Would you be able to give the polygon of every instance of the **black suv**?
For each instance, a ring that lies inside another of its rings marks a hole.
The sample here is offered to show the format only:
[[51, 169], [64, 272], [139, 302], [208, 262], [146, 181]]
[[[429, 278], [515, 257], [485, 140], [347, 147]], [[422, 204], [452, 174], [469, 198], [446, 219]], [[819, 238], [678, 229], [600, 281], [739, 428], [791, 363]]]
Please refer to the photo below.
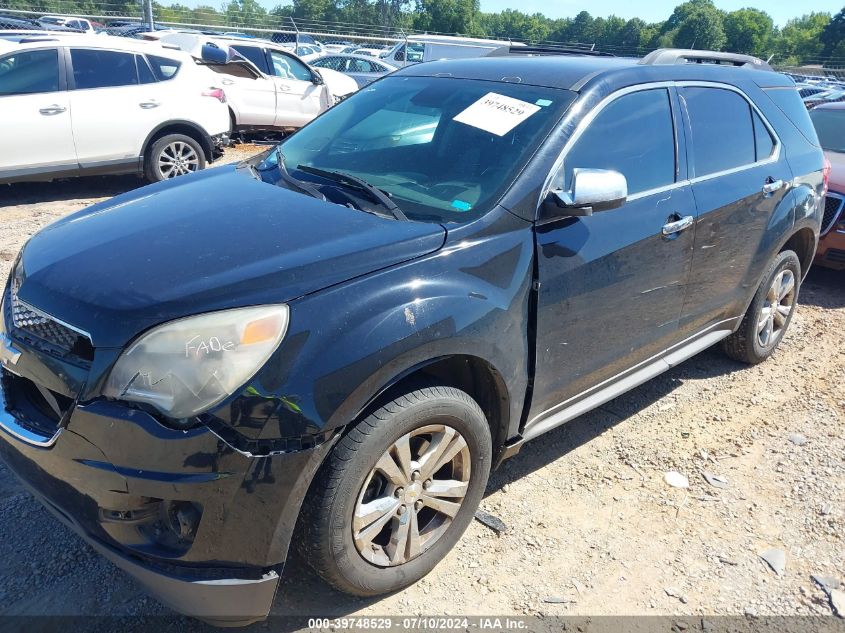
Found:
[[292, 543], [335, 588], [365, 597], [403, 588], [427, 574], [461, 537], [483, 495], [490, 469], [530, 440], [718, 343], [735, 359], [754, 364], [771, 356], [793, 317], [802, 278], [814, 257], [826, 185], [823, 153], [792, 80], [753, 58], [695, 51], [659, 51], [639, 60], [532, 52], [410, 66], [374, 83], [255, 159], [139, 189], [64, 218], [32, 237], [20, 254], [3, 297], [0, 454], [54, 514], [175, 609], [213, 621], [246, 622], [265, 617]]

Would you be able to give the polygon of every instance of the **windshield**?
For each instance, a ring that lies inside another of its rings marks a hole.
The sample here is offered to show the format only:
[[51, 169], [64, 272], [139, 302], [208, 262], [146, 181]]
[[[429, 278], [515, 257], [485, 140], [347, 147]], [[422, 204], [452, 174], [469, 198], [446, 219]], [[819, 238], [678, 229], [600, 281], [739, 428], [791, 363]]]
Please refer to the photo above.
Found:
[[[495, 205], [577, 95], [569, 91], [508, 83], [428, 77], [389, 77], [367, 87], [329, 111], [279, 144], [291, 176], [321, 185], [326, 181], [297, 168], [302, 165], [327, 171], [340, 171], [364, 180], [386, 193], [410, 219], [457, 223], [480, 216]], [[274, 164], [278, 153], [271, 152], [264, 162], [264, 168]]]
[[824, 150], [843, 153], [845, 150], [845, 110], [823, 109], [815, 109], [810, 111], [810, 117], [816, 129], [821, 146]]

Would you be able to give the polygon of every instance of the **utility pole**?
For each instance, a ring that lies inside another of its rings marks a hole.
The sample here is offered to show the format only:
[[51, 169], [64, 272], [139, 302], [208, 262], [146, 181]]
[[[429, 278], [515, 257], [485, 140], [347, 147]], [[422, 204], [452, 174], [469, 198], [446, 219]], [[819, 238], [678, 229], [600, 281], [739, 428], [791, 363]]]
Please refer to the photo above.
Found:
[[141, 0], [142, 4], [143, 14], [143, 20], [147, 25], [150, 31], [154, 31], [153, 13], [152, 0]]

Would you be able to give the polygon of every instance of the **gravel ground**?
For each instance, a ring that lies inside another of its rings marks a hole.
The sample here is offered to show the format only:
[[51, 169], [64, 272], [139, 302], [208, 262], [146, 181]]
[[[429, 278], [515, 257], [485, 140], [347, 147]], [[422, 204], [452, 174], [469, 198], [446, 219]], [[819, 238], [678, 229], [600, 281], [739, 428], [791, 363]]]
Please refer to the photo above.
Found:
[[[499, 615], [831, 615], [827, 594], [811, 578], [812, 573], [845, 581], [845, 390], [845, 274], [815, 268], [802, 288], [801, 303], [786, 339], [772, 360], [749, 369], [711, 349], [635, 390], [529, 444], [493, 475], [481, 508], [502, 520], [508, 528], [501, 536], [476, 521], [453, 552], [425, 579], [403, 592], [373, 600], [354, 599], [332, 591], [312, 575], [300, 559], [290, 561], [273, 613], [323, 616], [404, 614]], [[150, 617], [171, 613], [49, 516], [0, 463], [0, 615], [62, 614], [142, 616], [121, 622], [121, 628], [143, 627]], [[141, 184], [136, 178], [112, 177], [0, 188], [0, 281], [5, 279], [14, 256], [30, 234], [62, 215]], [[778, 549], [786, 562], [778, 575], [759, 555]], [[663, 477], [674, 470], [689, 479], [689, 488], [672, 488]], [[197, 628], [185, 620], [157, 620], [159, 628]], [[231, 161], [258, 149], [243, 146], [226, 154]], [[708, 484], [703, 473], [723, 479]]]

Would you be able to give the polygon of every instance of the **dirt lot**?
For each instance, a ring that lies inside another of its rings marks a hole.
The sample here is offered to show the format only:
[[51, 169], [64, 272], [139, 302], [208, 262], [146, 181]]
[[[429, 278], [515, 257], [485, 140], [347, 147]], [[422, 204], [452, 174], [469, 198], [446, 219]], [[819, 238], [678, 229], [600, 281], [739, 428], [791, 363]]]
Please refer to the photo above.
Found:
[[[508, 529], [500, 536], [476, 521], [458, 546], [432, 574], [406, 591], [378, 600], [357, 600], [333, 592], [310, 574], [301, 559], [291, 561], [273, 611], [280, 614], [335, 615], [463, 614], [692, 615], [831, 615], [831, 605], [810, 574], [845, 579], [845, 274], [813, 270], [801, 291], [801, 304], [784, 344], [772, 360], [754, 368], [741, 367], [712, 349], [626, 395], [528, 445], [493, 476], [481, 508], [503, 520]], [[151, 616], [170, 613], [51, 518], [0, 465], [0, 614], [105, 614]], [[0, 283], [7, 277], [12, 259], [29, 235], [60, 216], [140, 184], [135, 178], [101, 178], [0, 188]], [[785, 570], [778, 576], [759, 556], [772, 547], [785, 552]], [[689, 477], [689, 489], [670, 488], [663, 476], [671, 469]], [[707, 484], [702, 472], [724, 478], [726, 488]], [[134, 628], [150, 621], [145, 617], [121, 622], [121, 628]]]

